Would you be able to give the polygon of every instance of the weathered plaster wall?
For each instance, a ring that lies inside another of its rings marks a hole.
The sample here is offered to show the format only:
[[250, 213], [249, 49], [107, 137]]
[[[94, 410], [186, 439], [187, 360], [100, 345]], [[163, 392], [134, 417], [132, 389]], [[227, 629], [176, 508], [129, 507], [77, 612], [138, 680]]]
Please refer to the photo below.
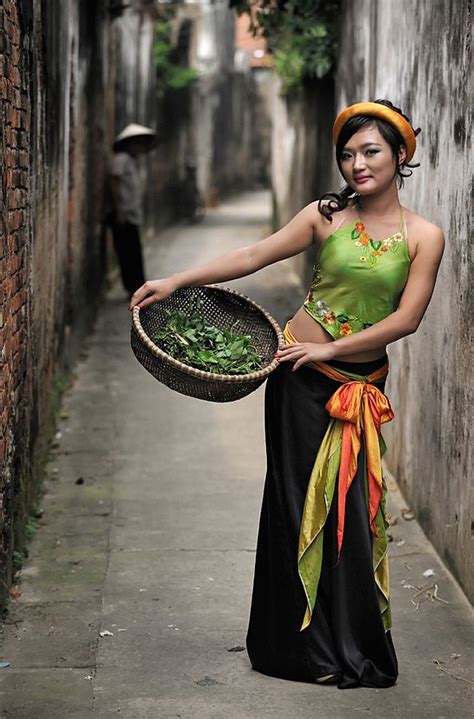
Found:
[[[334, 113], [334, 83], [331, 79], [315, 82], [307, 86], [300, 96], [280, 96], [279, 80], [275, 77], [273, 87], [272, 130], [272, 185], [274, 209], [274, 225], [276, 229], [284, 225], [303, 207], [331, 189], [330, 183], [332, 162], [331, 129]], [[293, 259], [294, 268], [302, 277], [305, 284], [309, 282], [311, 268], [314, 260], [314, 249], [310, 248], [306, 254]]]
[[[472, 493], [470, 479], [472, 472], [472, 412], [469, 397], [473, 299], [468, 273], [472, 263], [469, 219], [472, 212], [472, 153], [468, 142], [472, 123], [471, 0], [348, 0], [343, 7], [334, 108], [331, 92], [309, 87], [304, 98], [280, 99], [275, 93], [272, 178], [276, 225], [281, 226], [305, 204], [319, 196], [321, 192], [340, 188], [344, 184], [334, 160], [330, 131], [336, 110], [359, 100], [389, 98], [422, 128], [415, 159], [421, 163], [400, 193], [403, 204], [443, 228], [446, 238], [446, 249], [434, 295], [424, 320], [416, 334], [390, 347], [391, 369], [388, 389], [397, 417], [386, 429], [389, 450], [386, 458], [426, 533], [471, 598], [474, 594], [472, 570]], [[313, 256], [308, 253], [308, 262], [300, 261], [299, 272], [306, 280]]]
[[[388, 390], [397, 418], [387, 429], [388, 462], [427, 535], [455, 574], [470, 597], [474, 597], [474, 584], [472, 575], [471, 494], [472, 454], [470, 384], [470, 344], [473, 303], [468, 271], [472, 261], [469, 229], [472, 155], [469, 144], [469, 134], [472, 123], [471, 26], [471, 2], [451, 0], [360, 0], [346, 3], [337, 84], [337, 108], [361, 99], [389, 98], [422, 128], [415, 158], [421, 165], [407, 181], [400, 197], [405, 205], [441, 227], [446, 236], [446, 249], [434, 295], [426, 315], [416, 334], [390, 347], [391, 369]], [[334, 174], [334, 187], [340, 184], [341, 178]]]

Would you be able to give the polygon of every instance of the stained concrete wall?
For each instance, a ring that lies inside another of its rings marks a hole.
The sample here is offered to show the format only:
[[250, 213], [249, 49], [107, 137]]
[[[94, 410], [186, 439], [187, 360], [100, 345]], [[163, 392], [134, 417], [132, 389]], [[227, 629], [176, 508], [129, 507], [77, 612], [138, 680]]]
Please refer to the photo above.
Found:
[[[468, 141], [472, 123], [471, 26], [471, 3], [454, 0], [360, 0], [344, 3], [336, 85], [336, 109], [357, 101], [386, 97], [399, 107], [421, 128], [415, 160], [421, 163], [400, 193], [403, 204], [443, 228], [446, 238], [446, 249], [433, 299], [417, 333], [390, 346], [391, 369], [388, 390], [397, 419], [387, 427], [388, 463], [427, 535], [470, 597], [474, 597], [474, 580], [472, 576], [472, 504], [470, 482], [472, 454], [469, 358], [473, 302], [467, 275], [472, 261], [468, 225], [472, 207], [470, 198], [472, 153]], [[326, 121], [316, 108], [315, 119], [310, 111], [318, 96], [314, 94], [296, 102], [297, 112], [292, 116], [291, 102], [278, 100], [275, 111], [273, 184], [279, 224], [322, 190], [337, 190], [343, 183], [333, 159], [328, 159], [330, 140], [315, 140], [314, 128]], [[324, 158], [317, 170], [318, 182], [307, 162], [307, 155]]]
[[387, 430], [389, 464], [427, 535], [459, 579], [467, 594], [473, 599], [471, 514], [472, 414], [469, 397], [472, 302], [473, 298], [469, 275], [472, 260], [469, 228], [472, 155], [468, 137], [472, 126], [471, 3], [454, 0], [364, 0], [357, 3], [347, 3], [341, 45], [343, 49], [338, 75], [338, 107], [366, 97], [388, 97], [422, 128], [415, 158], [421, 165], [407, 181], [401, 196], [405, 205], [441, 227], [446, 236], [446, 249], [434, 295], [427, 313], [416, 334], [390, 347], [391, 369], [388, 390], [397, 418]]
[[[332, 160], [331, 135], [331, 126], [334, 114], [334, 83], [332, 78], [314, 82], [306, 86], [301, 94], [294, 96], [282, 96], [280, 92], [280, 83], [275, 75], [272, 90], [272, 167], [273, 221], [275, 229], [283, 226], [303, 207], [329, 190], [330, 171]], [[314, 248], [310, 248], [306, 253], [292, 259], [292, 264], [295, 270], [302, 278], [305, 284], [309, 283], [311, 269], [314, 259]]]

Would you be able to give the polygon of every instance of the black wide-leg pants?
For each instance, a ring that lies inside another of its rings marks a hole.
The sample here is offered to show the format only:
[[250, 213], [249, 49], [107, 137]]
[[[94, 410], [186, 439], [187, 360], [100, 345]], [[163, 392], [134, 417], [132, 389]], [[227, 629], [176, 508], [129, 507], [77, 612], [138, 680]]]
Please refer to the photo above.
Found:
[[120, 267], [122, 282], [125, 289], [131, 295], [145, 282], [142, 251], [140, 236], [140, 230], [138, 226], [129, 222], [119, 223], [113, 221], [112, 230], [114, 247]]
[[[300, 524], [307, 487], [317, 453], [330, 419], [324, 405], [341, 384], [304, 365], [292, 373], [292, 363], [283, 363], [267, 380], [265, 399], [267, 469], [259, 527], [253, 589], [247, 640], [247, 650], [253, 668], [265, 675], [308, 682], [332, 673], [339, 688], [362, 687], [389, 687], [395, 683], [398, 671], [397, 660], [390, 633], [385, 631], [379, 607], [372, 561], [372, 537], [369, 525], [363, 450], [359, 457], [358, 471], [347, 495], [344, 536], [340, 558], [337, 562], [337, 486], [324, 531], [323, 562], [315, 609], [309, 627], [300, 631], [306, 607], [304, 590], [298, 574], [297, 556]], [[372, 362], [360, 363], [337, 361], [329, 363], [337, 368], [362, 375], [369, 374], [385, 363], [386, 357]], [[383, 391], [383, 382], [376, 385]]]

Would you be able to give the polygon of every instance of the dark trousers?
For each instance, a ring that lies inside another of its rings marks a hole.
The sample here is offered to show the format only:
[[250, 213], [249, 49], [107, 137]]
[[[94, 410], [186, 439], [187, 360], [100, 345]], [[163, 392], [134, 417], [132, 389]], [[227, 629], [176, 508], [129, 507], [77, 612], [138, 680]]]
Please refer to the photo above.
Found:
[[121, 224], [114, 222], [112, 226], [113, 241], [120, 267], [122, 280], [124, 287], [131, 296], [145, 281], [144, 275], [142, 251], [140, 237], [139, 227], [131, 223], [127, 222]]
[[[358, 470], [347, 494], [343, 547], [339, 561], [337, 557], [337, 485], [324, 530], [323, 563], [314, 612], [310, 626], [300, 632], [307, 601], [299, 575], [297, 561], [300, 525], [309, 478], [330, 419], [325, 404], [341, 384], [308, 367], [292, 372], [290, 363], [283, 363], [267, 380], [265, 395], [265, 411], [267, 466], [258, 537], [251, 611], [247, 639], [247, 648], [253, 668], [264, 674], [289, 680], [312, 682], [315, 678], [332, 674], [340, 689], [358, 686], [382, 688], [392, 686], [397, 679], [398, 665], [390, 631], [385, 631], [379, 605], [373, 567], [372, 542], [368, 516], [363, 452], [359, 455]], [[358, 363], [335, 360], [330, 365], [367, 376], [384, 362], [383, 358], [372, 362]], [[376, 385], [383, 391], [383, 382]]]

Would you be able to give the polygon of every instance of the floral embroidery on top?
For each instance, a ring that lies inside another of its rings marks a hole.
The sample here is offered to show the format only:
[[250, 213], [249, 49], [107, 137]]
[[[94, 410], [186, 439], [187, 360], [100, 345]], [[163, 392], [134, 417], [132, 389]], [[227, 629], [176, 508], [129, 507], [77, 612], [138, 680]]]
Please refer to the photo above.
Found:
[[[362, 322], [357, 316], [348, 314], [343, 312], [337, 313], [330, 309], [328, 305], [322, 300], [317, 300], [314, 304], [314, 312], [323, 324], [331, 326], [331, 333], [335, 336], [346, 336], [370, 326], [370, 324]], [[305, 304], [312, 303], [314, 299], [313, 291], [310, 291], [305, 300]]]
[[394, 252], [398, 251], [400, 244], [404, 239], [401, 232], [397, 232], [383, 240], [377, 241], [372, 239], [367, 232], [364, 223], [360, 220], [355, 223], [354, 228], [351, 233], [352, 240], [355, 240], [355, 246], [360, 247], [362, 253], [359, 258], [361, 262], [367, 262], [368, 267], [374, 267], [378, 262], [383, 253], [390, 251]]
[[322, 277], [322, 271], [320, 266], [318, 265], [314, 265], [313, 268], [313, 280], [311, 286], [311, 291], [313, 291], [314, 292], [321, 281]]

